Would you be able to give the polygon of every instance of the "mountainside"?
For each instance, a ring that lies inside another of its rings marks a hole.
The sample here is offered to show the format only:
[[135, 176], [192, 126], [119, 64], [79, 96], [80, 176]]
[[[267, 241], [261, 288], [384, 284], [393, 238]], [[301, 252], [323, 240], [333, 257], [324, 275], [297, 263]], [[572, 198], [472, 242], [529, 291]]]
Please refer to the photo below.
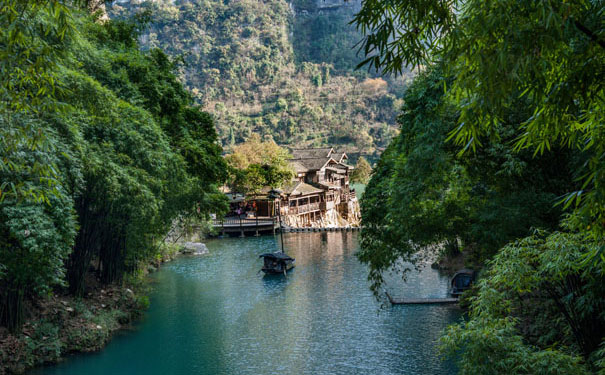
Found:
[[220, 140], [226, 148], [245, 140], [254, 132], [264, 136], [272, 136], [277, 143], [299, 146], [337, 145], [350, 152], [373, 156], [386, 145], [396, 133], [395, 114], [401, 103], [400, 97], [404, 87], [405, 78], [385, 79], [373, 76], [364, 71], [353, 71], [359, 60], [353, 47], [361, 37], [348, 22], [359, 6], [359, 1], [344, 2], [340, 0], [297, 0], [290, 3], [283, 0], [258, 1], [254, 0], [225, 1], [211, 0], [117, 2], [107, 7], [111, 17], [126, 17], [148, 10], [152, 17], [151, 25], [139, 37], [144, 48], [161, 48], [173, 57], [182, 59], [179, 73], [185, 85], [204, 109], [215, 115]]

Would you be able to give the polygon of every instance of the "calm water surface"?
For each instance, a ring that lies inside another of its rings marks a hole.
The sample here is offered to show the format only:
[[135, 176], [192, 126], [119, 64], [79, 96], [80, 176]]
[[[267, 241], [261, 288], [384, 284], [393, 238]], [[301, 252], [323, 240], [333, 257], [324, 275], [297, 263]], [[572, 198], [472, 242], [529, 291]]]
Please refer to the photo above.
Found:
[[[210, 255], [183, 257], [165, 265], [153, 276], [156, 283], [151, 299], [151, 307], [134, 330], [119, 335], [100, 353], [73, 356], [59, 365], [36, 370], [32, 374], [85, 374], [89, 375], [130, 374], [346, 374], [456, 374], [452, 364], [441, 360], [437, 353], [437, 340], [445, 327], [460, 318], [460, 312], [456, 306], [398, 306], [381, 310], [368, 287], [366, 266], [359, 263], [354, 254], [357, 248], [357, 233], [285, 233], [286, 252], [296, 258], [296, 267], [286, 277], [265, 277], [257, 272], [261, 266], [260, 253], [277, 249], [277, 237], [267, 236], [256, 238], [214, 240], [207, 243]], [[407, 284], [391, 279], [389, 287], [393, 294], [411, 297], [445, 297], [448, 279], [427, 267], [421, 272], [412, 274]]]

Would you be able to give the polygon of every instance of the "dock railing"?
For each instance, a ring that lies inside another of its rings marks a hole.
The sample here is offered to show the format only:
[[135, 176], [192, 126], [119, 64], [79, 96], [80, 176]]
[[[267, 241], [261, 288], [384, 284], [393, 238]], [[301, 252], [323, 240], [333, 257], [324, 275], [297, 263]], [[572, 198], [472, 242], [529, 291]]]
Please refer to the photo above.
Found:
[[213, 219], [213, 225], [219, 227], [223, 226], [228, 227], [234, 226], [236, 227], [243, 226], [247, 227], [259, 225], [262, 226], [274, 224], [277, 222], [277, 218], [273, 217], [243, 218], [235, 217], [228, 217], [221, 219]]
[[213, 220], [213, 225], [216, 230], [220, 231], [223, 235], [227, 232], [239, 232], [241, 237], [243, 237], [245, 231], [255, 231], [255, 235], [259, 235], [259, 230], [270, 230], [275, 231], [278, 221], [277, 217], [252, 217], [254, 218], [245, 217], [231, 216], [220, 219], [218, 218]]

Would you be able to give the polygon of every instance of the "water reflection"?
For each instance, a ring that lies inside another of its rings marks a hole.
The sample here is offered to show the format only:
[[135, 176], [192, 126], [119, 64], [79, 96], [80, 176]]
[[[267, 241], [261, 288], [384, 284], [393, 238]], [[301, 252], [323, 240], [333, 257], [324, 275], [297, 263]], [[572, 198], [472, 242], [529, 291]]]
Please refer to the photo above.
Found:
[[[112, 341], [104, 351], [93, 355], [79, 355], [58, 366], [37, 370], [36, 374], [231, 374], [272, 374], [285, 372], [295, 374], [455, 374], [450, 364], [442, 362], [437, 356], [436, 341], [447, 324], [459, 318], [458, 308], [451, 306], [399, 306], [381, 311], [369, 288], [366, 268], [354, 256], [357, 246], [357, 233], [328, 232], [324, 233], [291, 233], [284, 236], [286, 252], [296, 259], [296, 267], [286, 275], [264, 276], [258, 273], [262, 262], [257, 256], [265, 251], [278, 251], [278, 238], [271, 236], [256, 238], [216, 240], [208, 243], [210, 255], [199, 257], [184, 257], [164, 266], [155, 276], [157, 282], [150, 309], [136, 331], [123, 335]], [[390, 289], [410, 297], [440, 297], [447, 291], [447, 279], [429, 268], [419, 274], [412, 273], [408, 284], [404, 284], [395, 276], [389, 282]]]

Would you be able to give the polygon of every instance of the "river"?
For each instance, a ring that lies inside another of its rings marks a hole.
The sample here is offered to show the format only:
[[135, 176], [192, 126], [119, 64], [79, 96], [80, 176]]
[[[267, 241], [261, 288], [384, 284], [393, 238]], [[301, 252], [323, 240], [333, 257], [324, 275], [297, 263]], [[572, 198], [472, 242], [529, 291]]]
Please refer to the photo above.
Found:
[[[357, 232], [326, 232], [321, 233], [285, 233], [284, 238], [286, 252], [296, 259], [296, 267], [287, 276], [265, 277], [258, 273], [262, 263], [257, 254], [278, 249], [278, 237], [269, 236], [212, 240], [207, 243], [210, 254], [198, 256], [184, 256], [166, 264], [152, 276], [154, 284], [150, 308], [132, 331], [126, 331], [116, 336], [105, 349], [97, 353], [73, 355], [59, 365], [37, 369], [31, 374], [94, 375], [144, 374], [148, 375], [257, 374], [456, 374], [453, 365], [438, 356], [437, 341], [445, 327], [460, 318], [459, 308], [449, 305], [419, 305], [397, 306], [381, 309], [368, 287], [367, 268], [356, 259]], [[421, 272], [411, 274], [407, 284], [392, 278], [388, 286], [394, 295], [410, 297], [446, 297], [448, 278], [427, 267]]]

